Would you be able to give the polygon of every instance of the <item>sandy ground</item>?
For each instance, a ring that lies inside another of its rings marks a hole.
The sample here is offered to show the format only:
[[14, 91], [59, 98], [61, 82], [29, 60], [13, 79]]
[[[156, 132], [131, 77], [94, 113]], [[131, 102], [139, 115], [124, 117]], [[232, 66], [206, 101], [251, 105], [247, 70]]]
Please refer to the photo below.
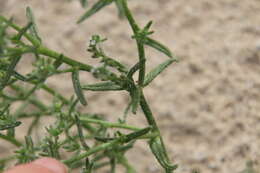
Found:
[[[176, 173], [189, 173], [193, 169], [197, 169], [204, 173], [238, 173], [244, 169], [246, 161], [252, 160], [256, 168], [260, 169], [260, 125], [259, 104], [260, 92], [260, 0], [219, 0], [215, 1], [203, 0], [143, 0], [130, 2], [131, 9], [135, 12], [136, 19], [143, 25], [152, 18], [154, 22], [153, 28], [156, 32], [153, 37], [168, 45], [175, 54], [180, 57], [180, 62], [173, 65], [160, 76], [145, 92], [147, 96], [167, 144], [171, 158], [180, 165]], [[92, 62], [85, 50], [91, 35], [97, 33], [109, 38], [105, 46], [107, 53], [112, 56], [116, 57], [128, 65], [133, 65], [137, 58], [134, 43], [129, 37], [131, 33], [126, 21], [121, 21], [115, 17], [116, 13], [114, 6], [109, 7], [89, 20], [78, 26], [74, 23], [84, 11], [76, 1], [67, 4], [64, 0], [0, 0], [0, 13], [9, 16], [13, 15], [18, 23], [25, 24], [25, 17], [24, 12], [27, 5], [33, 8], [38, 22], [40, 33], [46, 45], [54, 49], [83, 62]], [[86, 111], [105, 113], [109, 119], [115, 120], [122, 112], [126, 104], [127, 97], [122, 93], [108, 93], [104, 95], [100, 93], [87, 93], [90, 104]], [[138, 172], [156, 173], [161, 171], [145, 145], [141, 141], [133, 151], [129, 152], [129, 158], [132, 158], [131, 162], [136, 165]], [[51, 85], [66, 93], [70, 96], [72, 86], [65, 76], [46, 81]], [[167, 58], [148, 48], [149, 69]], [[145, 125], [145, 121], [140, 115], [133, 115], [129, 117], [131, 124]], [[89, 75], [84, 75], [82, 81], [89, 81]]]

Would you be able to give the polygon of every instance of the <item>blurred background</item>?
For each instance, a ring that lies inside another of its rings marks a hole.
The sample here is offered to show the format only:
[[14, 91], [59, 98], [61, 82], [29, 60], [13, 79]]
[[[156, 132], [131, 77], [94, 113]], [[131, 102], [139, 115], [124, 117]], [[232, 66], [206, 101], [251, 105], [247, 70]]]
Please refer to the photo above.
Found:
[[[179, 63], [172, 65], [156, 80], [145, 91], [168, 147], [169, 154], [174, 162], [180, 164], [177, 173], [188, 173], [194, 169], [199, 170], [203, 173], [240, 173], [245, 167], [245, 163], [249, 160], [253, 161], [254, 166], [260, 170], [260, 102], [260, 0], [220, 0], [216, 1], [202, 0], [130, 0], [129, 5], [137, 21], [143, 26], [150, 20], [155, 21], [152, 27], [155, 32], [152, 37], [167, 45], [180, 59]], [[107, 54], [120, 60], [131, 67], [137, 60], [137, 54], [135, 44], [131, 37], [131, 31], [126, 20], [120, 20], [117, 16], [117, 11], [114, 5], [109, 6], [81, 24], [77, 26], [76, 21], [85, 11], [76, 0], [69, 2], [65, 0], [0, 0], [0, 14], [6, 16], [13, 16], [15, 21], [23, 26], [26, 24], [25, 9], [27, 5], [33, 9], [40, 34], [46, 46], [82, 62], [94, 64], [86, 50], [91, 35], [98, 34], [109, 39], [104, 43], [104, 48]], [[100, 93], [86, 93], [90, 105], [81, 111], [104, 113], [107, 120], [115, 120], [122, 115], [128, 100], [126, 93]], [[157, 173], [161, 171], [160, 167], [156, 162], [144, 142], [138, 142], [136, 146], [128, 155], [132, 164], [137, 167], [138, 172]], [[65, 75], [45, 81], [51, 86], [62, 92], [69, 98], [73, 92], [71, 81]], [[168, 58], [147, 47], [148, 70]], [[137, 115], [129, 115], [129, 122], [140, 126], [147, 124], [140, 111]], [[10, 146], [0, 143], [0, 157], [8, 153]], [[87, 82], [93, 80], [89, 74], [85, 74], [80, 76], [82, 81]], [[21, 137], [26, 126], [26, 122], [20, 129]], [[22, 61], [30, 66], [30, 57]], [[48, 96], [39, 94], [39, 96], [48, 101]], [[18, 69], [24, 72], [29, 71], [22, 66]], [[90, 5], [97, 1], [90, 1]]]

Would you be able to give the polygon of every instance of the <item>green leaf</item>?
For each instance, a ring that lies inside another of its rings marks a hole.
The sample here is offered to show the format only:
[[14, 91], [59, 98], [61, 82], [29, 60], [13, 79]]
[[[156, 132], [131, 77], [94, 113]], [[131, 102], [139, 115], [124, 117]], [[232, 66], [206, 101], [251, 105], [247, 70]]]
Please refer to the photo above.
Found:
[[132, 78], [132, 77], [137, 70], [139, 70], [140, 66], [140, 62], [137, 63], [132, 67], [131, 68], [128, 72], [127, 75], [128, 78]]
[[259, 172], [254, 169], [253, 161], [252, 160], [248, 160], [246, 163], [246, 168], [242, 171], [239, 173], [256, 173]]
[[172, 63], [178, 60], [171, 58], [169, 59], [164, 62], [160, 64], [155, 68], [150, 71], [145, 77], [144, 82], [144, 86], [146, 86], [151, 82], [165, 69]]
[[146, 25], [143, 30], [146, 32], [148, 32], [153, 22], [154, 21], [149, 21]]
[[101, 62], [102, 62], [106, 65], [117, 69], [118, 71], [123, 73], [127, 73], [127, 71], [128, 71], [126, 66], [116, 60], [109, 57], [103, 54]]
[[100, 83], [87, 85], [83, 85], [82, 88], [84, 90], [99, 91], [110, 91], [119, 90], [123, 90], [123, 88], [121, 86], [117, 85], [113, 82], [102, 82]]
[[78, 70], [74, 70], [72, 73], [72, 79], [74, 90], [81, 104], [85, 106], [86, 104], [87, 106], [87, 102], [82, 91], [82, 90], [79, 80], [79, 72]]
[[13, 76], [17, 79], [21, 80], [22, 81], [27, 81], [28, 79], [26, 77], [19, 73], [15, 71], [14, 70]]
[[30, 34], [32, 34], [41, 44], [41, 38], [39, 36], [37, 28], [34, 17], [33, 13], [30, 7], [27, 7], [26, 10], [26, 15], [29, 22], [33, 24], [32, 25], [30, 28]]
[[102, 80], [103, 81], [114, 81], [118, 82], [118, 80], [120, 80], [115, 73], [111, 72], [110, 70], [106, 69], [106, 68], [104, 65], [96, 68], [92, 68], [92, 70], [91, 71], [94, 77]]
[[112, 0], [100, 0], [92, 6], [91, 9], [86, 11], [80, 18], [77, 22], [77, 23], [81, 23], [82, 22], [86, 19], [98, 12], [99, 10], [108, 5], [112, 3], [114, 1]]
[[81, 123], [77, 114], [75, 116], [75, 120], [77, 128], [80, 141], [82, 145], [85, 150], [89, 150], [90, 149], [88, 145], [86, 143], [84, 137]]
[[94, 139], [100, 142], [105, 142], [103, 143], [108, 142], [115, 139], [116, 138], [105, 137], [95, 136]]
[[152, 129], [151, 127], [148, 127], [144, 128], [140, 130], [133, 132], [122, 137], [125, 137], [123, 138], [123, 142], [127, 143], [135, 139], [137, 139], [137, 138], [146, 134]]
[[80, 2], [83, 8], [84, 6], [84, 8], [87, 7], [88, 3], [88, 0], [80, 0]]
[[85, 169], [84, 167], [82, 172], [87, 173], [92, 173], [94, 168], [94, 162], [88, 160], [90, 159], [86, 158], [85, 165]]
[[0, 132], [2, 130], [6, 130], [11, 129], [20, 125], [21, 125], [21, 122], [19, 121], [17, 121], [12, 123], [6, 124], [1, 125], [0, 123]]
[[177, 169], [178, 166], [176, 165], [172, 165], [174, 164], [169, 163], [169, 160], [166, 154], [166, 152], [161, 141], [160, 137], [159, 136], [149, 141], [149, 144], [151, 149], [157, 160], [160, 164], [165, 170], [166, 173], [170, 173], [174, 171], [173, 170]]
[[163, 53], [168, 56], [168, 57], [173, 58], [172, 51], [171, 53], [170, 49], [165, 46], [157, 41], [152, 39], [148, 37], [146, 38], [144, 43], [149, 46], [156, 49], [157, 50]]

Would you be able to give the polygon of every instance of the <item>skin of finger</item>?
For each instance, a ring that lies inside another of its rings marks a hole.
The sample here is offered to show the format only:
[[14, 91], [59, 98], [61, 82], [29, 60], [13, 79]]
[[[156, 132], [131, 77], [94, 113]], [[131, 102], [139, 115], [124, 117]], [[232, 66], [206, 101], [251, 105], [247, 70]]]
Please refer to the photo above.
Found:
[[38, 159], [32, 162], [34, 164], [38, 165], [43, 166], [51, 170], [56, 173], [66, 173], [67, 171], [67, 167], [59, 161], [55, 159], [51, 158], [44, 157], [39, 159]]
[[56, 173], [54, 172], [49, 169], [39, 165], [35, 164], [34, 164], [30, 163], [32, 164], [27, 164], [19, 165], [3, 173]]
[[67, 167], [63, 164], [57, 160], [52, 158], [44, 157], [39, 159], [38, 159], [30, 163], [26, 164], [19, 165], [14, 167], [4, 173], [66, 173], [67, 171]]

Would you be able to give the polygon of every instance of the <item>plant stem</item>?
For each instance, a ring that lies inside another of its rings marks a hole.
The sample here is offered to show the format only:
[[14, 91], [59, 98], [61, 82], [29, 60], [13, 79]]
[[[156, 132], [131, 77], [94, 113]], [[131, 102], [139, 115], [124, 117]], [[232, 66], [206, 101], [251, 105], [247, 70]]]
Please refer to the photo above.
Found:
[[90, 156], [90, 155], [95, 153], [106, 149], [114, 145], [120, 141], [118, 140], [113, 140], [113, 141], [106, 143], [104, 143], [92, 148], [86, 152], [85, 152], [74, 157], [63, 161], [63, 163], [68, 164], [72, 163], [78, 160], [80, 160], [89, 156]]
[[53, 89], [44, 84], [40, 87], [43, 89], [47, 92], [54, 96], [56, 96], [60, 99], [66, 104], [69, 104], [69, 100], [67, 99], [63, 96], [57, 92]]
[[141, 94], [140, 104], [146, 118], [150, 126], [151, 125], [153, 127], [153, 131], [157, 132], [160, 137], [160, 138], [162, 145], [165, 155], [167, 158], [167, 160], [169, 160], [168, 153], [167, 155], [166, 148], [164, 142], [160, 133], [160, 131], [159, 127], [158, 127], [154, 117], [150, 108], [147, 102], [143, 93], [142, 91]]
[[[13, 23], [9, 20], [8, 20], [2, 16], [0, 16], [0, 21], [3, 21], [4, 22], [14, 29], [19, 32], [21, 31], [21, 28], [17, 25]], [[29, 41], [36, 47], [38, 47], [40, 44], [39, 40], [38, 40], [34, 37], [29, 34], [25, 33], [24, 34], [24, 35], [28, 40]]]
[[[75, 60], [64, 55], [63, 54], [62, 62], [63, 62], [71, 66], [77, 67], [81, 70], [90, 72], [93, 67], [90, 65], [85, 64]], [[53, 58], [57, 60], [59, 60], [61, 54], [55, 51], [49, 49], [43, 46], [41, 46], [36, 49], [36, 51], [37, 53], [43, 55]]]
[[144, 128], [138, 131], [136, 131], [126, 135], [124, 135], [109, 142], [104, 143], [90, 149], [84, 153], [77, 155], [76, 156], [66, 160], [63, 160], [63, 163], [68, 164], [70, 164], [78, 160], [80, 160], [89, 156], [95, 153], [109, 148], [117, 144], [121, 144], [129, 142], [132, 140], [133, 140], [146, 134], [150, 131], [150, 127], [146, 128]]
[[143, 91], [141, 91], [140, 96], [141, 94], [140, 102], [141, 108], [147, 120], [149, 125], [151, 125], [154, 129], [152, 130], [159, 131], [159, 129], [156, 122], [151, 110], [147, 102], [143, 93]]
[[16, 158], [16, 156], [12, 155], [14, 156], [10, 156], [5, 158], [1, 158], [0, 160], [0, 164], [7, 162], [11, 160], [17, 159]]
[[18, 147], [22, 146], [22, 143], [21, 143], [17, 140], [14, 138], [13, 137], [4, 135], [0, 133], [0, 138], [5, 140], [9, 142]]
[[139, 39], [137, 35], [140, 30], [131, 13], [127, 5], [127, 4], [126, 0], [121, 0], [122, 4], [123, 7], [125, 12], [125, 16], [126, 16], [134, 34], [137, 38], [136, 37], [137, 48], [138, 46], [139, 62], [139, 76], [138, 83], [142, 88], [143, 84], [145, 75], [145, 71], [146, 67], [145, 62], [146, 61], [145, 56], [144, 43], [143, 45], [142, 39]]
[[[31, 97], [29, 97], [28, 100], [29, 102], [41, 110], [44, 111], [48, 110], [48, 107], [46, 106], [40, 101], [35, 98]], [[26, 93], [20, 86], [16, 85], [11, 85], [10, 87], [16, 91], [19, 93], [17, 94], [24, 95]]]
[[115, 123], [113, 123], [101, 120], [94, 119], [85, 117], [80, 117], [80, 119], [79, 117], [80, 121], [90, 123], [99, 124], [104, 126], [108, 128], [120, 128], [132, 130], [137, 131], [137, 130], [141, 130], [141, 128], [139, 128], [125, 124]]
[[139, 27], [135, 21], [127, 5], [127, 4], [126, 0], [118, 0], [121, 1], [122, 5], [124, 9], [125, 15], [126, 16], [131, 27], [135, 35], [136, 33], [137, 35], [138, 30], [139, 32]]
[[[144, 36], [140, 36], [141, 38], [139, 38], [138, 33], [140, 30], [135, 21], [127, 5], [127, 1], [125, 0], [121, 0], [125, 13], [125, 14], [132, 29], [135, 35], [138, 49], [139, 59], [139, 75], [138, 82], [139, 86], [143, 87], [144, 80], [145, 76], [146, 62], [144, 46], [143, 39], [145, 38], [142, 38]], [[160, 134], [160, 131], [155, 120], [151, 110], [144, 96], [142, 88], [140, 88], [140, 104], [146, 118], [148, 122], [148, 124], [152, 126], [154, 132], [157, 132], [160, 137], [161, 142], [164, 154], [165, 154], [167, 160], [169, 160], [163, 140]]]
[[[24, 34], [24, 35], [28, 40], [29, 41], [35, 46], [36, 50], [37, 53], [40, 54], [51, 57], [57, 60], [59, 59], [61, 54], [49, 49], [45, 47], [40, 45], [39, 41], [36, 39], [31, 35], [27, 33]], [[72, 66], [79, 67], [80, 70], [86, 71], [90, 72], [92, 68], [92, 66], [85, 64], [84, 64], [66, 56], [63, 56], [63, 57], [62, 61], [67, 64]], [[14, 24], [2, 16], [0, 16], [0, 21], [2, 21], [4, 22], [14, 29], [18, 32], [22, 31], [20, 30], [22, 29], [18, 26]], [[20, 48], [18, 49], [23, 52], [27, 52], [29, 51], [28, 48], [24, 50]]]
[[119, 163], [123, 165], [125, 168], [127, 173], [136, 173], [136, 170], [130, 165], [128, 161], [125, 157], [126, 156], [121, 155], [123, 156], [120, 156]]

